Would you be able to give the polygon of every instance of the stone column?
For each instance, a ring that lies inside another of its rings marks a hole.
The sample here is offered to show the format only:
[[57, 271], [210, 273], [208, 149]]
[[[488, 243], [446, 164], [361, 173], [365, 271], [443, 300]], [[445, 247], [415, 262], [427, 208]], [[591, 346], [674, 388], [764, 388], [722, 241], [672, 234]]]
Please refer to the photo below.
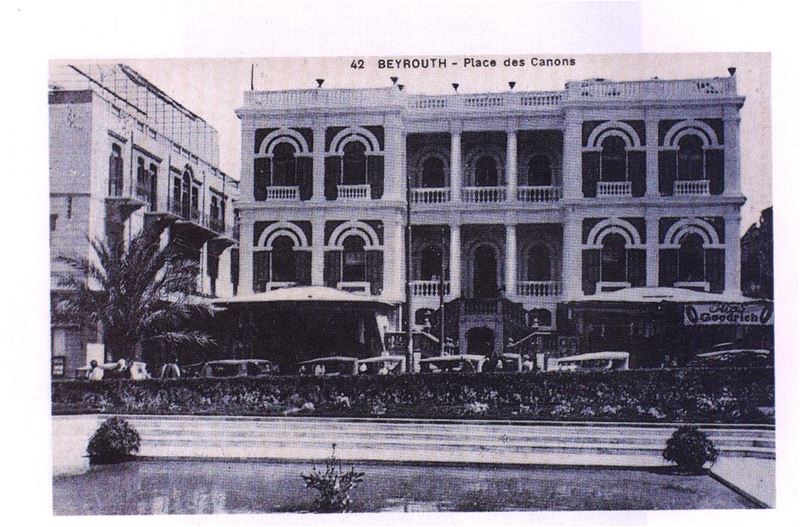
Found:
[[645, 122], [646, 158], [646, 191], [645, 195], [648, 197], [654, 197], [659, 196], [658, 179], [658, 120], [654, 118], [648, 117]]
[[319, 202], [325, 200], [324, 191], [325, 131], [325, 123], [321, 120], [315, 120], [313, 130], [313, 152], [312, 156], [313, 176], [313, 193], [312, 200]]
[[729, 294], [736, 295], [741, 294], [741, 256], [740, 233], [740, 215], [738, 211], [725, 216], [725, 292]]
[[563, 274], [562, 278], [563, 282], [563, 295], [565, 300], [573, 300], [582, 296], [582, 232], [581, 228], [582, 224], [582, 219], [576, 215], [576, 210], [566, 210], [563, 234]]
[[515, 224], [508, 224], [506, 227], [505, 252], [505, 296], [508, 298], [516, 295], [517, 275], [517, 233]]
[[740, 150], [739, 127], [740, 118], [738, 110], [734, 106], [725, 107], [724, 114], [724, 194], [741, 194], [740, 175]]
[[573, 110], [567, 112], [565, 119], [564, 141], [563, 154], [563, 194], [565, 199], [578, 199], [582, 197], [582, 117]]
[[[255, 146], [255, 124], [244, 120], [242, 126], [241, 161], [240, 191], [241, 201], [248, 202], [254, 201], [254, 176], [253, 169]], [[168, 184], [167, 188], [170, 195], [172, 191], [172, 174], [168, 165], [166, 171]]]
[[461, 247], [460, 224], [450, 224], [450, 245], [449, 258], [450, 280], [450, 294], [452, 298], [458, 298], [461, 294]]
[[239, 255], [240, 259], [239, 270], [240, 268], [239, 278], [238, 295], [247, 295], [252, 294], [254, 290], [253, 277], [253, 244], [254, 246], [253, 237], [254, 233], [252, 220], [241, 218], [240, 223], [241, 234], [240, 241], [240, 250]]
[[322, 217], [316, 216], [312, 218], [312, 237], [311, 260], [311, 285], [320, 286], [324, 285], [324, 255], [325, 237], [324, 229], [325, 223]]
[[451, 201], [456, 202], [461, 202], [461, 197], [462, 172], [461, 169], [461, 133], [460, 126], [454, 126], [451, 132], [450, 170]]
[[507, 201], [517, 201], [517, 133], [516, 129], [509, 129], [507, 133], [506, 163]]
[[647, 287], [658, 287], [659, 283], [659, 220], [658, 216], [649, 213], [646, 217], [646, 281], [645, 283]]

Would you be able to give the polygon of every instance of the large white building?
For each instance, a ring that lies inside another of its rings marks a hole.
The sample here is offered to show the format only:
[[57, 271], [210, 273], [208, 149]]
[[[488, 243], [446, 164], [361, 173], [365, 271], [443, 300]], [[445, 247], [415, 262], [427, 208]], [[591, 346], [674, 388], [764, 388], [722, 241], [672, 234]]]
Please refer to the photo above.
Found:
[[[443, 273], [447, 333], [463, 351], [496, 351], [533, 328], [559, 330], [558, 305], [618, 298], [637, 299], [680, 288], [697, 300], [740, 298], [740, 209], [745, 200], [740, 185], [739, 111], [744, 102], [733, 75], [723, 78], [615, 82], [601, 79], [569, 82], [563, 91], [436, 95], [414, 95], [397, 89], [321, 89], [244, 93], [244, 106], [236, 112], [242, 123], [240, 295], [299, 284], [323, 285], [356, 292], [399, 305], [405, 301], [405, 255], [406, 189], [410, 184], [412, 321], [418, 329], [440, 304], [438, 280]], [[389, 330], [402, 329], [400, 309]]]
[[[218, 132], [205, 121], [124, 64], [106, 65], [56, 65], [51, 70], [49, 95], [50, 173], [50, 241], [53, 300], [60, 294], [57, 274], [67, 270], [56, 258], [61, 255], [93, 257], [88, 238], [125, 239], [146, 228], [159, 232], [163, 244], [172, 241], [199, 263], [197, 294], [207, 296], [228, 296], [234, 293], [231, 260], [232, 249], [235, 245], [233, 201], [238, 198], [238, 183], [218, 168]], [[74, 327], [55, 324], [52, 329], [52, 353], [54, 360], [54, 375], [72, 375], [76, 368], [86, 365], [89, 359], [104, 360], [100, 336]]]

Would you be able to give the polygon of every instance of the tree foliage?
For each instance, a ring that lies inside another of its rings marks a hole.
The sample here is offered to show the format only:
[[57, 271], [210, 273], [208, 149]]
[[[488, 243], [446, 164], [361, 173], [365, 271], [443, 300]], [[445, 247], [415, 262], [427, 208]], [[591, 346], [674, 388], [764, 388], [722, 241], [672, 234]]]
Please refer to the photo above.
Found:
[[160, 246], [158, 237], [142, 232], [127, 243], [108, 243], [99, 239], [89, 239], [92, 252], [90, 256], [61, 255], [56, 259], [68, 267], [69, 271], [58, 274], [59, 283], [68, 291], [63, 299], [56, 304], [55, 315], [57, 319], [78, 324], [90, 328], [102, 328], [105, 345], [113, 357], [129, 360], [140, 360], [142, 345], [151, 344], [208, 346], [212, 341], [206, 333], [181, 327], [192, 317], [202, 314], [212, 315], [216, 310], [213, 306], [199, 298], [196, 293], [198, 266], [195, 261], [183, 257], [175, 245]]

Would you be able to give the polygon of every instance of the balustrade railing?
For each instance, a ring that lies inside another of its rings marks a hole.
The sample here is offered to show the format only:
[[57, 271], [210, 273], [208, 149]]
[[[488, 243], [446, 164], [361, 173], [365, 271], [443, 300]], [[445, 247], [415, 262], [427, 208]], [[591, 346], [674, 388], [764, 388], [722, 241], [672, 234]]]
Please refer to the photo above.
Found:
[[355, 185], [337, 185], [338, 199], [346, 200], [351, 199], [369, 199], [371, 190], [369, 184], [359, 184]]
[[463, 304], [464, 314], [469, 315], [491, 315], [499, 313], [499, 299], [482, 299], [468, 298], [463, 300]]
[[[413, 296], [424, 297], [435, 297], [440, 295], [440, 282], [437, 280], [416, 280], [411, 283]], [[450, 283], [446, 280], [444, 283], [444, 295], [449, 295], [450, 289]]]
[[517, 200], [525, 202], [552, 202], [561, 199], [562, 195], [562, 191], [561, 187], [547, 186], [523, 186], [517, 188]]
[[592, 99], [629, 99], [633, 100], [652, 99], [698, 99], [718, 98], [727, 96], [736, 95], [736, 84], [735, 77], [681, 80], [660, 80], [616, 82], [612, 81], [577, 81], [568, 83], [566, 89], [566, 97], [571, 100]]
[[436, 204], [449, 202], [451, 198], [451, 192], [450, 188], [416, 188], [411, 190], [411, 199], [413, 204]]
[[485, 203], [502, 202], [506, 200], [506, 187], [466, 187], [462, 189], [462, 201], [469, 203]]
[[601, 181], [597, 183], [597, 197], [631, 197], [631, 182], [627, 181]]
[[270, 186], [266, 188], [267, 192], [266, 200], [299, 200], [299, 187], [295, 186]]
[[709, 195], [710, 193], [709, 180], [679, 180], [674, 182], [674, 195]]
[[517, 283], [517, 294], [521, 296], [532, 297], [551, 297], [558, 296], [561, 292], [561, 283], [557, 281], [521, 281]]

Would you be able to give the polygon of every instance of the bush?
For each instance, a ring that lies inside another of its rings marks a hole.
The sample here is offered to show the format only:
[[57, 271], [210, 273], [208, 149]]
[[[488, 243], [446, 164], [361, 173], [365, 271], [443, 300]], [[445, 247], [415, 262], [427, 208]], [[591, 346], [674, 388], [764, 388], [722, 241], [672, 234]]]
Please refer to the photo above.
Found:
[[319, 495], [314, 499], [314, 511], [327, 513], [347, 511], [352, 502], [350, 492], [363, 481], [364, 472], [356, 472], [353, 465], [347, 473], [343, 471], [341, 464], [335, 457], [335, 445], [334, 443], [331, 457], [326, 460], [324, 472], [320, 472], [314, 465], [309, 475], [301, 474], [307, 488], [315, 489]]
[[718, 456], [718, 451], [705, 433], [692, 426], [680, 426], [667, 441], [666, 447], [663, 452], [664, 459], [677, 464], [678, 468], [684, 471], [692, 473], [702, 473], [704, 466], [707, 462], [714, 463]]
[[117, 463], [133, 459], [133, 454], [139, 451], [140, 443], [140, 437], [138, 433], [127, 421], [120, 417], [112, 417], [105, 421], [92, 436], [88, 444], [87, 451], [91, 464], [106, 464]]
[[635, 422], [712, 423], [774, 423], [774, 415], [764, 409], [774, 406], [774, 372], [771, 368], [670, 369], [579, 373], [560, 372], [542, 373], [497, 373], [475, 374], [452, 373], [376, 376], [301, 377], [288, 375], [239, 378], [189, 378], [139, 381], [117, 380], [95, 383], [72, 381], [53, 381], [52, 386], [52, 414], [96, 413], [160, 415], [225, 415], [412, 418], [429, 419], [502, 419]]

